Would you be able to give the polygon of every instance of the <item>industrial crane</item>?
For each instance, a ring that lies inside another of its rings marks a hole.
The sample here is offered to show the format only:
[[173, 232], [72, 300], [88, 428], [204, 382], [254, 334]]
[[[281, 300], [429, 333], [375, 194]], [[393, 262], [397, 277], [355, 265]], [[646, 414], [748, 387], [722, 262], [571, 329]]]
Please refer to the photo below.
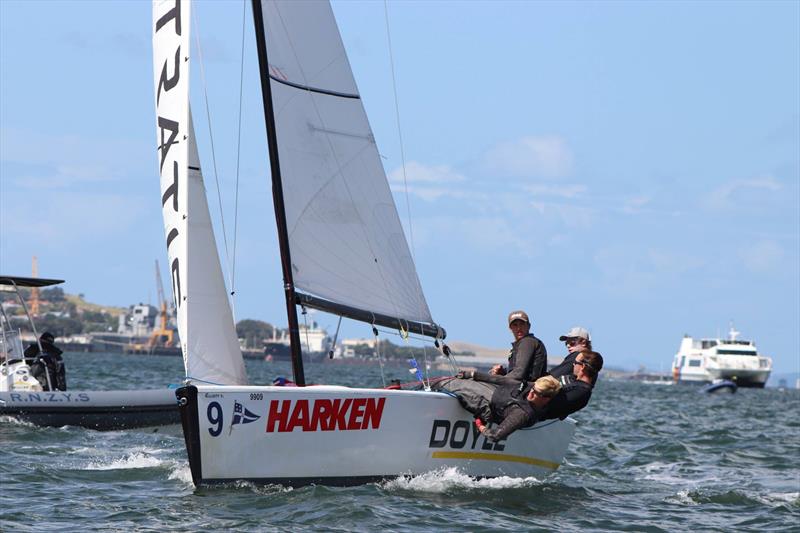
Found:
[[155, 260], [155, 268], [158, 296], [159, 313], [158, 324], [154, 329], [149, 339], [148, 346], [150, 349], [161, 346], [168, 346], [170, 347], [174, 345], [174, 331], [168, 328], [168, 307], [166, 298], [165, 298], [158, 260]]

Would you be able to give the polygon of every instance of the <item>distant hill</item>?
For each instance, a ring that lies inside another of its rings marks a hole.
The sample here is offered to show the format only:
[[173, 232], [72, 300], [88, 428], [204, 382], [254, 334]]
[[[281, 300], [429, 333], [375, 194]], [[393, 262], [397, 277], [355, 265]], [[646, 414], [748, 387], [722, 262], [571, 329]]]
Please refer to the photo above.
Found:
[[[121, 307], [99, 305], [86, 301], [83, 294], [76, 295], [65, 293], [61, 287], [52, 287], [39, 290], [39, 313], [35, 318], [36, 330], [52, 332], [56, 337], [70, 336], [91, 331], [116, 331], [119, 321], [119, 316], [127, 310]], [[30, 327], [23, 308], [14, 292], [2, 291], [0, 295], [0, 301], [13, 326], [26, 333], [30, 332]], [[27, 288], [20, 288], [20, 293], [32, 313], [32, 290]]]
[[[510, 343], [508, 348], [493, 348], [463, 341], [457, 341], [447, 342], [457, 360], [464, 365], [481, 366], [492, 366], [496, 364], [507, 364], [508, 358], [510, 351]], [[563, 354], [559, 354], [555, 356], [551, 355], [548, 358], [548, 366], [554, 366], [560, 363], [563, 358]]]

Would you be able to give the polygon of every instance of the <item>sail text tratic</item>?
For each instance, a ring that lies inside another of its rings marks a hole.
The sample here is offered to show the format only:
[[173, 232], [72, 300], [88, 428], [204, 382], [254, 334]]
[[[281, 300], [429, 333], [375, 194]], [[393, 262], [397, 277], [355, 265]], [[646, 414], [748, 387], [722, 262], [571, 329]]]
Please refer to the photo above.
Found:
[[163, 214], [166, 228], [167, 249], [170, 253], [170, 268], [176, 307], [181, 307], [183, 298], [179, 255], [172, 248], [173, 243], [180, 234], [179, 228], [173, 222], [180, 220], [179, 183], [184, 183], [186, 168], [178, 162], [185, 159], [185, 147], [181, 146], [180, 155], [177, 150], [170, 153], [171, 148], [186, 139], [186, 126], [183, 122], [185, 110], [182, 106], [175, 106], [173, 101], [162, 103], [162, 96], [171, 92], [176, 93], [186, 89], [180, 83], [185, 72], [181, 67], [181, 53], [182, 15], [181, 2], [176, 0], [169, 10], [157, 19], [155, 26], [155, 35], [164, 36], [174, 47], [174, 53], [164, 53], [156, 90], [157, 123], [159, 139], [158, 150], [160, 155], [159, 164], [163, 192], [162, 197], [162, 210], [171, 212]]

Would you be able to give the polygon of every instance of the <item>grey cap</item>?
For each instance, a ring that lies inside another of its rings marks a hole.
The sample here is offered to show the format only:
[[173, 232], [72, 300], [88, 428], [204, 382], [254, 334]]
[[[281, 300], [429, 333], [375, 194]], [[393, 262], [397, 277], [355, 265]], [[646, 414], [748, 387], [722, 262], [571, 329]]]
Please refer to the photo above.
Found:
[[571, 328], [566, 334], [562, 335], [559, 339], [560, 341], [564, 341], [570, 338], [582, 338], [588, 341], [591, 341], [590, 332], [586, 328], [576, 326]]

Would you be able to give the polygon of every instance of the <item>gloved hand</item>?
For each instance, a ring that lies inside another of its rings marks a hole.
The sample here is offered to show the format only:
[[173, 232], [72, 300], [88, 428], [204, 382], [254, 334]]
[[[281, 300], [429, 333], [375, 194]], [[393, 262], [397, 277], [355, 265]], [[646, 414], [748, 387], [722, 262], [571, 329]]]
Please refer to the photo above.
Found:
[[476, 426], [480, 433], [483, 433], [486, 428], [486, 426], [485, 426], [480, 418], [476, 418], [474, 421], [475, 426]]
[[456, 377], [460, 379], [473, 379], [474, 377], [474, 370], [463, 370], [458, 372], [457, 371]]
[[506, 370], [504, 366], [499, 364], [495, 365], [490, 369], [489, 374], [492, 375], [506, 375]]

